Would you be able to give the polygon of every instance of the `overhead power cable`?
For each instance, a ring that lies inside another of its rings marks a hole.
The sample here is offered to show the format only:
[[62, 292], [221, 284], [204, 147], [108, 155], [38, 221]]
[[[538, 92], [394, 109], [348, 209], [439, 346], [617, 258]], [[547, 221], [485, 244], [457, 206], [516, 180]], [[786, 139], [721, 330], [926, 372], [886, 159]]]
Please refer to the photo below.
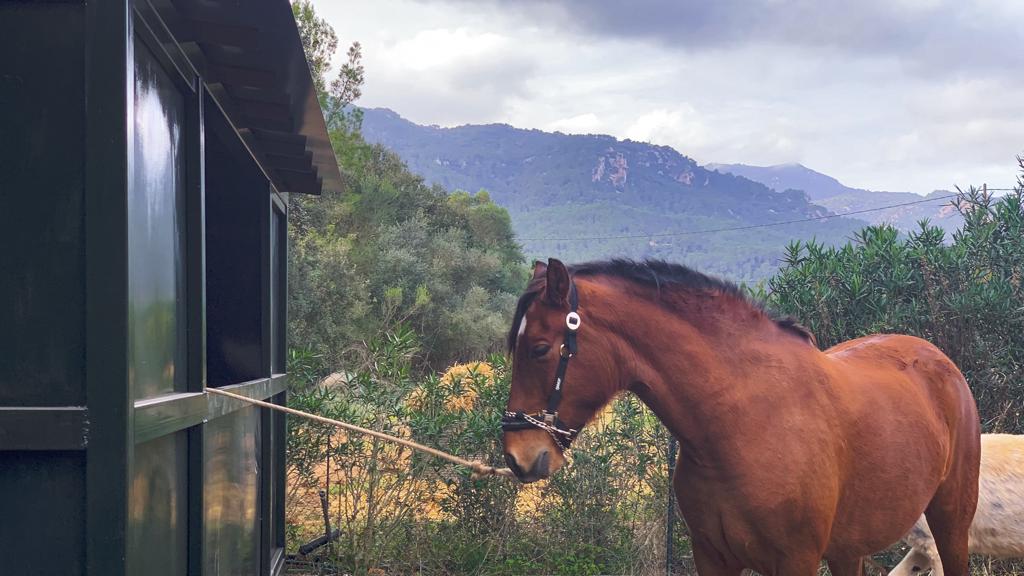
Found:
[[[824, 220], [855, 215], [912, 205], [951, 199], [957, 197], [957, 193], [948, 195], [901, 203], [835, 214], [776, 222], [732, 227], [673, 232], [598, 236], [570, 237], [548, 237], [518, 238], [520, 242], [533, 241], [580, 241], [603, 240], [672, 237], [748, 230]], [[988, 188], [989, 191], [1005, 189]]]

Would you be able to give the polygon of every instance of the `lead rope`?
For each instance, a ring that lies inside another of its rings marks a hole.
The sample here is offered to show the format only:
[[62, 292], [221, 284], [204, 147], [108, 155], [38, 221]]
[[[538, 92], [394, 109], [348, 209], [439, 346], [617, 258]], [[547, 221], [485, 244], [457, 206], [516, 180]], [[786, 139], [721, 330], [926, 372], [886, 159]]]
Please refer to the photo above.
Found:
[[258, 406], [331, 425], [362, 434], [379, 438], [386, 441], [402, 445], [473, 470], [471, 478], [475, 480], [487, 476], [515, 477], [510, 468], [496, 468], [475, 460], [467, 460], [440, 450], [423, 445], [413, 441], [400, 438], [355, 425], [267, 402], [250, 398], [237, 394], [215, 388], [207, 388], [206, 391], [226, 397], [245, 402]]

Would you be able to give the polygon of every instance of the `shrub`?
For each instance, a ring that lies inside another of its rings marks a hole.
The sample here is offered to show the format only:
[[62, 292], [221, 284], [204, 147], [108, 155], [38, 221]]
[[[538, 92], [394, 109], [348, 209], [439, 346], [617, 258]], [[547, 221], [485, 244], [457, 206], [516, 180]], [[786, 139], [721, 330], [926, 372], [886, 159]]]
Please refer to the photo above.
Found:
[[[655, 417], [634, 398], [622, 398], [578, 438], [571, 453], [572, 464], [550, 481], [528, 486], [500, 479], [471, 480], [468, 470], [396, 446], [325, 429], [318, 424], [289, 418], [289, 513], [291, 549], [323, 532], [316, 492], [323, 487], [329, 469], [331, 522], [343, 532], [333, 551], [335, 565], [347, 571], [364, 575], [370, 568], [387, 567], [388, 572], [436, 574], [520, 574], [525, 572], [569, 574], [626, 573], [662, 569], [667, 477], [663, 456], [668, 436]], [[415, 378], [410, 368], [419, 349], [413, 333], [401, 327], [368, 342], [351, 374], [328, 374], [319, 358], [306, 352], [293, 351], [291, 405], [415, 440], [464, 457], [501, 465], [500, 417], [508, 397], [510, 368], [504, 355], [494, 355], [486, 361], [455, 365], [440, 377]]]

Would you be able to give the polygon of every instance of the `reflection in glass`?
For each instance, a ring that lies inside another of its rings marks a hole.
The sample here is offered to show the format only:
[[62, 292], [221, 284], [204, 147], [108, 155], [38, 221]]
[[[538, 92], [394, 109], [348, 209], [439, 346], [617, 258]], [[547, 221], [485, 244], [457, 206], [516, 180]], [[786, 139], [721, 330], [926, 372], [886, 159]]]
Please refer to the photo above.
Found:
[[270, 300], [271, 304], [271, 363], [272, 373], [285, 373], [285, 328], [284, 324], [285, 294], [284, 261], [286, 240], [283, 216], [274, 208], [272, 212], [270, 246], [271, 262]]
[[183, 215], [184, 169], [183, 147], [184, 98], [150, 51], [140, 42], [135, 42], [133, 147], [128, 198], [129, 314], [129, 374], [136, 398], [144, 398], [184, 388], [185, 318], [185, 281], [183, 265], [184, 220]]
[[259, 412], [256, 407], [249, 407], [209, 421], [205, 429], [204, 498], [205, 557], [204, 562], [204, 574], [208, 576], [228, 576], [257, 574], [259, 569], [260, 532], [258, 522], [258, 509], [260, 464], [258, 454], [260, 443]]
[[185, 432], [177, 432], [136, 446], [129, 500], [128, 564], [130, 574], [179, 576], [185, 574], [187, 569], [186, 531], [187, 501], [187, 448]]
[[[264, 473], [270, 477], [269, 483], [270, 489], [267, 498], [269, 502], [270, 515], [268, 525], [270, 529], [270, 549], [284, 548], [285, 540], [283, 528], [284, 506], [284, 464], [283, 460], [284, 452], [285, 415], [274, 410], [269, 417], [269, 428], [263, 432], [264, 441], [269, 443], [270, 460], [264, 467]], [[281, 403], [285, 402], [284, 397], [279, 395], [273, 402]]]

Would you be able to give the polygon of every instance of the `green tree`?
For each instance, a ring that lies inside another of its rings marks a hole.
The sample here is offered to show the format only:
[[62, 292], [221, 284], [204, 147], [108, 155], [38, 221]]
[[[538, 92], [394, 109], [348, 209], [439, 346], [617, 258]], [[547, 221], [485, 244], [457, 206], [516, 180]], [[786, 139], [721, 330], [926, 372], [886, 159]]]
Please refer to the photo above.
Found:
[[323, 105], [327, 92], [327, 85], [325, 79], [338, 44], [336, 33], [327, 21], [316, 14], [311, 0], [298, 0], [292, 3], [292, 11], [295, 18], [315, 87]]
[[334, 30], [326, 20], [318, 16], [310, 0], [298, 0], [291, 5], [323, 112], [332, 139], [348, 140], [358, 133], [362, 122], [363, 112], [352, 105], [361, 97], [366, 72], [362, 63], [362, 47], [358, 41], [353, 42], [347, 52], [346, 61], [341, 64], [334, 79], [328, 85], [327, 76], [338, 45], [338, 39]]
[[360, 43], [353, 43], [333, 82], [325, 81], [338, 44], [336, 33], [307, 0], [300, 0], [292, 5], [328, 123], [328, 127], [346, 186], [344, 191], [326, 191], [320, 198], [296, 197], [291, 204], [290, 264], [289, 275], [292, 299], [289, 310], [291, 342], [319, 354], [330, 365], [339, 366], [368, 341], [400, 321], [414, 328], [424, 343], [420, 367], [441, 367], [454, 361], [480, 357], [499, 348], [506, 316], [525, 279], [524, 259], [514, 237], [507, 211], [492, 202], [487, 192], [450, 194], [440, 187], [426, 185], [422, 178], [410, 172], [397, 155], [381, 146], [367, 144], [359, 133], [361, 113], [355, 106], [365, 80]]

